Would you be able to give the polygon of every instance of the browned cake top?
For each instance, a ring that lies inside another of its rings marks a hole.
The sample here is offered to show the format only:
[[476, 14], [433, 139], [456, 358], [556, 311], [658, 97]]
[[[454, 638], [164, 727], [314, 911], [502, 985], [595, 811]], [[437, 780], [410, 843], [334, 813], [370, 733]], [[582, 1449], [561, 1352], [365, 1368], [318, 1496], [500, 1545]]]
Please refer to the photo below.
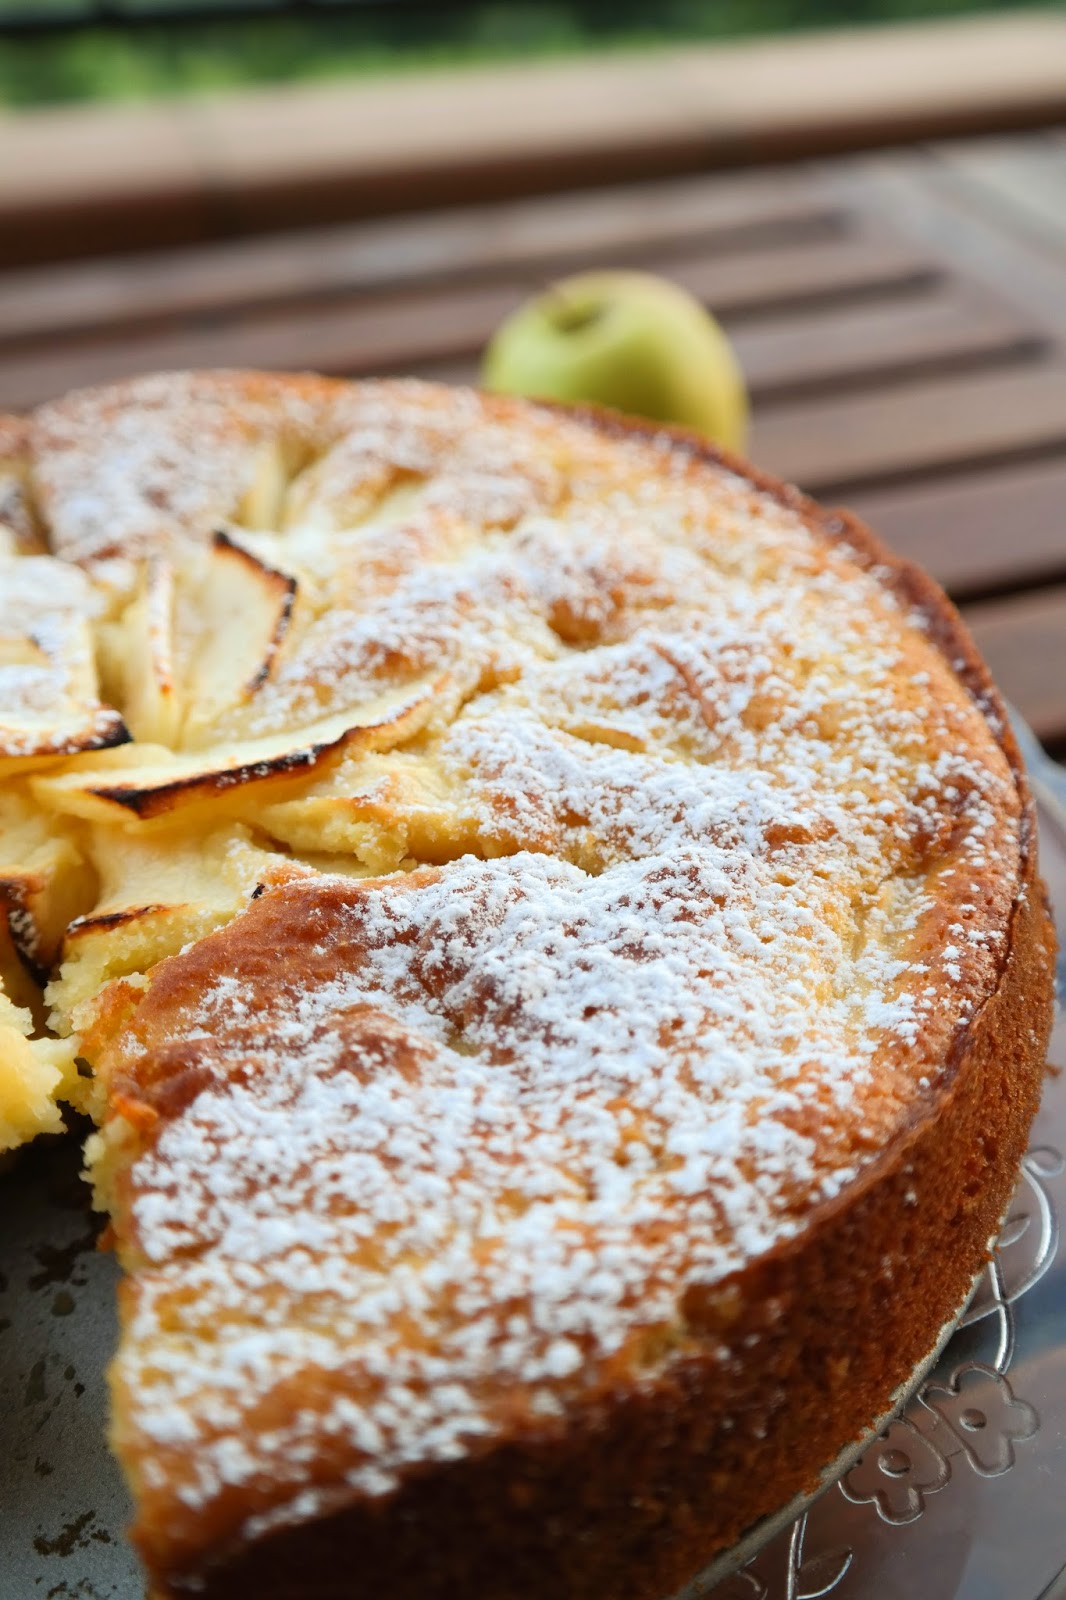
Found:
[[[686, 1295], [718, 1285], [727, 1331], [732, 1277], [800, 1228], [939, 1094], [954, 1042], [996, 986], [1022, 860], [1023, 803], [988, 716], [930, 636], [933, 624], [867, 555], [833, 539], [814, 513], [677, 441], [428, 387], [206, 376], [74, 398], [37, 419], [34, 488], [57, 550], [84, 563], [110, 608], [105, 641], [118, 708], [145, 749], [79, 757], [30, 781], [48, 816], [94, 827], [87, 849], [112, 889], [93, 931], [100, 947], [160, 909], [142, 898], [179, 849], [260, 862], [263, 891], [231, 924], [156, 967], [125, 947], [107, 971], [135, 973], [96, 996], [74, 937], [53, 997], [111, 1095], [96, 1167], [133, 1277], [118, 1367], [118, 1437], [141, 1494], [141, 1522], [172, 1555], [388, 1489], [412, 1466], [466, 1454], [519, 1426], [561, 1427], [571, 1407], [658, 1376], [687, 1350]], [[136, 855], [140, 900], [120, 890]]]

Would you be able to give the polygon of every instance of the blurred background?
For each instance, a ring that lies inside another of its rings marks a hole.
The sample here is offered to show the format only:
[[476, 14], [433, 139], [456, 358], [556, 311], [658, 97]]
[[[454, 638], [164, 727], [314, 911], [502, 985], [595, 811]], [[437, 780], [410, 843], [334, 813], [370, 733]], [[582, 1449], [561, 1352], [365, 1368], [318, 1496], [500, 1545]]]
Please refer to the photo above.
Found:
[[403, 72], [419, 68], [653, 48], [664, 44], [760, 36], [883, 21], [924, 19], [1020, 9], [1017, 0], [681, 0], [557, 0], [553, 3], [491, 0], [325, 0], [0, 0], [0, 99], [9, 106], [102, 99], [125, 99], [250, 84]]
[[[544, 321], [536, 322], [537, 297], [577, 272], [635, 270], [688, 294], [704, 330], [671, 358], [709, 433], [822, 498], [854, 505], [890, 542], [928, 567], [960, 604], [1003, 687], [1053, 753], [1066, 748], [1066, 6], [986, 0], [556, 0], [435, 0], [0, 0], [0, 410], [22, 411], [69, 388], [160, 368], [230, 365], [323, 370], [349, 376], [395, 373], [544, 391]], [[654, 300], [616, 302], [639, 323], [637, 367], [667, 359]], [[532, 303], [534, 320], [487, 366], [485, 348]], [[556, 392], [576, 393], [580, 366], [564, 351]], [[637, 407], [642, 387], [628, 382], [593, 397]], [[634, 372], [630, 357], [607, 364], [616, 377]]]

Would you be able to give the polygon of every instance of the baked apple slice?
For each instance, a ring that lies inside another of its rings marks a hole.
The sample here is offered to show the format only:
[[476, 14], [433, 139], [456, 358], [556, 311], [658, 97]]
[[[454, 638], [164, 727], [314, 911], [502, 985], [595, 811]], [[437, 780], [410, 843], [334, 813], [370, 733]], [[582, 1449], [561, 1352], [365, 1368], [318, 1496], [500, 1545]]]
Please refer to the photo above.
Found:
[[78, 1083], [73, 1044], [67, 1040], [32, 1038], [32, 1021], [27, 1010], [15, 1006], [0, 989], [0, 1153], [8, 1151], [42, 1133], [61, 1131], [63, 1126], [58, 1100], [76, 1096]]
[[163, 559], [145, 563], [135, 596], [118, 625], [104, 630], [107, 661], [130, 727], [138, 739], [175, 748], [203, 748], [217, 742], [212, 726], [226, 713], [250, 700], [268, 679], [277, 653], [288, 633], [298, 588], [296, 579], [272, 567], [226, 533], [218, 531], [205, 551], [195, 553], [177, 566]]
[[100, 652], [106, 680], [124, 709], [125, 719], [135, 739], [169, 745], [175, 742], [182, 715], [175, 662], [175, 630], [176, 580], [171, 562], [155, 558], [143, 566], [136, 595], [117, 624], [104, 626], [100, 631]]
[[0, 550], [9, 553], [44, 553], [47, 547], [35, 514], [29, 480], [30, 447], [28, 422], [23, 418], [0, 414]]
[[346, 751], [388, 749], [412, 737], [432, 718], [438, 683], [425, 681], [305, 727], [201, 752], [175, 752], [159, 745], [137, 744], [105, 760], [72, 760], [60, 772], [40, 774], [31, 779], [35, 796], [47, 807], [95, 821], [147, 822], [196, 807], [211, 806], [214, 815], [252, 816], [263, 803], [263, 790], [278, 799], [328, 767]]
[[78, 391], [37, 410], [30, 425], [35, 494], [57, 553], [88, 568], [118, 593], [129, 595], [136, 580], [138, 563], [150, 555], [176, 559], [210, 541], [213, 531], [226, 521], [261, 528], [276, 520], [290, 475], [299, 472], [315, 451], [326, 448], [338, 427], [333, 415], [347, 402], [346, 386], [323, 379], [240, 372], [156, 374], [97, 389]]
[[297, 578], [269, 565], [224, 532], [216, 532], [197, 584], [189, 584], [181, 619], [186, 626], [195, 618], [189, 637], [178, 640], [184, 656], [182, 677], [186, 704], [179, 742], [185, 749], [203, 749], [214, 743], [213, 726], [223, 713], [250, 702], [269, 679], [278, 654], [289, 633], [298, 592]]
[[100, 700], [91, 622], [101, 609], [101, 598], [83, 573], [47, 556], [0, 556], [0, 774], [28, 759], [57, 756], [119, 744], [129, 738], [120, 714]]

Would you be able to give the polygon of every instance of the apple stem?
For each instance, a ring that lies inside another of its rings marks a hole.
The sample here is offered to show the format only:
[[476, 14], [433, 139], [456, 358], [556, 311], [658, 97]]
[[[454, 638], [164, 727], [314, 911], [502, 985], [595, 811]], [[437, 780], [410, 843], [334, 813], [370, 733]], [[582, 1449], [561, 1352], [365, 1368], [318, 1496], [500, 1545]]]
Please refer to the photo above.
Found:
[[554, 303], [551, 314], [553, 323], [561, 333], [575, 333], [581, 331], [601, 318], [604, 312], [603, 305], [592, 303], [578, 303], [568, 298], [558, 284], [550, 284], [547, 289], [547, 294]]

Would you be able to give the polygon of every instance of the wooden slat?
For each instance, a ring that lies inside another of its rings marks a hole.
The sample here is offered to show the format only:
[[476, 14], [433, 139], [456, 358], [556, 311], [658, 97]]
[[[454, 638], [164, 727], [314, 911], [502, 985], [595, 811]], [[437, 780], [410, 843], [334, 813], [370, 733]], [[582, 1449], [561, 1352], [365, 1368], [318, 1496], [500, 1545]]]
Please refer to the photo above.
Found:
[[730, 330], [751, 389], [761, 401], [787, 393], [869, 383], [876, 378], [894, 378], [1020, 356], [1038, 351], [1043, 346], [1038, 332], [1011, 308], [963, 284], [933, 284], [926, 291], [884, 296], [870, 303], [816, 307], [783, 315], [768, 314], [753, 322], [743, 321]]
[[1066, 740], [1066, 584], [1039, 593], [965, 608], [964, 614], [1001, 690], [1023, 715], [1040, 738], [1058, 747]]
[[936, 158], [950, 167], [967, 185], [972, 196], [1004, 224], [1060, 252], [1066, 252], [1066, 143], [1032, 136], [1026, 139], [1005, 139], [952, 142], [936, 148]]
[[205, 238], [217, 225], [187, 109], [176, 103], [145, 108], [69, 108], [0, 113], [0, 264], [94, 252], [116, 237], [130, 248], [152, 243], [161, 246]]
[[222, 366], [320, 370], [333, 373], [364, 372], [386, 373], [420, 360], [479, 349], [487, 333], [521, 298], [514, 288], [486, 286], [468, 290], [450, 290], [437, 295], [406, 295], [373, 302], [308, 305], [290, 313], [252, 314], [217, 324], [210, 317], [173, 326], [163, 331], [100, 341], [70, 341], [58, 348], [33, 349], [0, 355], [0, 409], [24, 409], [70, 388], [110, 381], [143, 371]]
[[[41, 250], [83, 254], [148, 243], [146, 212], [159, 192], [142, 154], [176, 144], [169, 190], [174, 212], [188, 206], [195, 238], [205, 223], [217, 234], [260, 231], [398, 209], [772, 159], [972, 130], [1029, 126], [1066, 115], [1066, 19], [1047, 11], [889, 27], [872, 36], [869, 29], [612, 55], [589, 60], [495, 66], [491, 70], [425, 74], [389, 81], [324, 84], [191, 99], [180, 106], [38, 113], [0, 119], [0, 247], [9, 261], [41, 259]], [[165, 208], [153, 218], [157, 227], [174, 228]]]
[[855, 508], [895, 550], [921, 563], [952, 593], [960, 598], [1066, 577], [1066, 457], [1045, 463], [969, 474], [926, 484], [859, 494], [853, 502]]
[[926, 383], [910, 383], [882, 391], [820, 401], [771, 406], [756, 415], [752, 455], [768, 469], [818, 494], [839, 493], [855, 485], [966, 465], [981, 466], [987, 459], [1066, 445], [1066, 363], [1047, 361]]
[[[145, 370], [224, 365], [318, 369], [334, 372], [379, 372], [476, 353], [502, 318], [540, 284], [532, 274], [528, 279], [366, 299], [314, 301], [270, 312], [253, 312], [223, 321], [210, 317], [123, 338], [64, 342], [59, 348], [14, 348], [0, 355], [0, 407], [19, 410], [71, 387], [106, 381]], [[834, 301], [920, 287], [931, 280], [927, 257], [869, 234], [835, 243], [806, 243], [782, 249], [684, 257], [662, 264], [675, 278], [726, 315], [752, 315], [769, 307]]]
[[895, 232], [929, 251], [944, 268], [991, 290], [1061, 341], [1066, 341], [1066, 299], [1061, 258], [1051, 252], [1034, 249], [1032, 242], [990, 215], [987, 207], [975, 204], [972, 192], [954, 169], [937, 159], [935, 152], [914, 150], [821, 169], [826, 185], [847, 207], [871, 207], [876, 214], [890, 219]]
[[0, 275], [0, 339], [52, 338], [89, 329], [100, 332], [199, 315], [460, 279], [467, 282], [516, 272], [548, 274], [623, 257], [634, 262], [696, 245], [720, 253], [837, 237], [848, 221], [842, 207], [820, 195], [818, 185], [801, 170], [782, 174], [676, 181], [595, 191], [332, 229], [319, 229], [130, 258], [119, 257]]

